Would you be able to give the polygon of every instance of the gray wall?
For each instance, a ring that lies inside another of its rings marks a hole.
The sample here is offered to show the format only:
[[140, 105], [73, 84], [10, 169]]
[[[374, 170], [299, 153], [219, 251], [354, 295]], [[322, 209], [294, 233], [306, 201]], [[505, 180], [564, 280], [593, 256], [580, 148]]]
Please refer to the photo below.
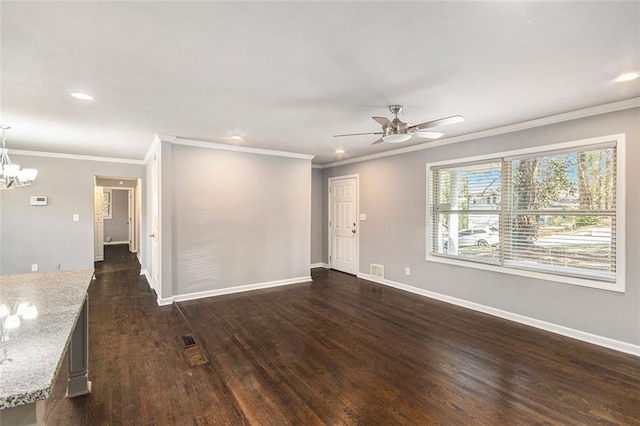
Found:
[[127, 190], [111, 189], [112, 193], [112, 215], [111, 219], [104, 219], [104, 241], [106, 242], [110, 240], [116, 242], [129, 241], [128, 192]]
[[[172, 209], [173, 279], [174, 295], [185, 294], [309, 276], [311, 236], [311, 160], [278, 157], [177, 145], [171, 148], [172, 180]], [[169, 160], [163, 149], [162, 160], [163, 173]], [[167, 190], [166, 185], [162, 190], [163, 198]]]
[[[31, 186], [8, 191], [0, 191], [0, 274], [26, 273], [30, 271], [30, 264], [38, 263], [40, 271], [52, 271], [56, 262], [65, 270], [85, 268], [92, 268], [94, 263], [93, 226], [93, 187], [95, 175], [133, 177], [143, 177], [144, 166], [106, 162], [14, 155], [10, 154], [13, 162], [27, 168], [36, 168], [40, 171], [36, 182]], [[29, 206], [31, 195], [48, 195], [49, 206]], [[80, 221], [74, 223], [72, 214], [79, 214]]]
[[321, 169], [312, 169], [311, 208], [311, 264], [323, 263], [323, 230], [325, 221], [323, 221], [323, 175]]
[[[332, 168], [323, 169], [323, 223], [326, 223], [327, 179], [331, 177], [359, 173], [360, 177], [360, 213], [367, 213], [367, 220], [360, 223], [360, 272], [367, 274], [371, 263], [384, 264], [386, 279], [598, 335], [638, 345], [640, 341], [640, 225], [637, 213], [640, 209], [640, 168], [637, 163], [640, 158], [640, 108], [562, 123], [493, 137], [480, 139]], [[627, 193], [618, 195], [626, 198], [627, 288], [625, 294], [451, 265], [427, 262], [425, 256], [426, 163], [601, 136], [626, 132], [627, 140], [626, 173]], [[327, 262], [327, 228], [323, 227], [323, 262]], [[411, 267], [411, 276], [404, 275], [405, 266]]]

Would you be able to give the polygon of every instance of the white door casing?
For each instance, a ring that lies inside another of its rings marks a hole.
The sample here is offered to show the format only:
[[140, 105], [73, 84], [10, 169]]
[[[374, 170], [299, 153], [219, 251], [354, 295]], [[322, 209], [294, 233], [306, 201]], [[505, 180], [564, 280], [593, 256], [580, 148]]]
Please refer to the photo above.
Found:
[[141, 178], [137, 178], [137, 181], [135, 189], [134, 221], [135, 234], [134, 235], [134, 242], [135, 252], [138, 253], [138, 260], [142, 265], [141, 251], [144, 249], [140, 247], [140, 239], [142, 227], [142, 197]]
[[128, 203], [128, 215], [127, 220], [128, 232], [129, 252], [133, 253], [137, 251], [134, 240], [135, 229], [134, 214], [134, 208], [133, 189], [129, 188], [127, 197]]
[[103, 188], [100, 186], [94, 186], [94, 261], [104, 261], [104, 238], [103, 233], [104, 233], [103, 210]]
[[358, 175], [350, 175], [341, 177], [329, 178], [329, 268], [356, 275], [358, 271], [358, 248], [359, 244], [358, 207]]
[[155, 290], [158, 297], [161, 297], [159, 285], [160, 281], [160, 231], [159, 233], [160, 219], [159, 190], [158, 162], [155, 156], [151, 161], [150, 182], [149, 187], [151, 219], [151, 227], [149, 236], [150, 240], [150, 285]]

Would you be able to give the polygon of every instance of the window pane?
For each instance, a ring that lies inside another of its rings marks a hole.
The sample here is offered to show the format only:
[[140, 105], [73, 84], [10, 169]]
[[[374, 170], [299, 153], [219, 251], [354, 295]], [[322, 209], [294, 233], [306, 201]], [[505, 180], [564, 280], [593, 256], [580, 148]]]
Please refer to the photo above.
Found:
[[569, 144], [549, 146], [546, 152], [533, 153], [529, 150], [521, 151], [522, 156], [512, 152], [510, 158], [497, 158], [483, 162], [451, 164], [431, 168], [429, 207], [430, 253], [448, 257], [495, 264], [507, 268], [527, 269], [552, 274], [616, 282], [616, 258], [625, 254], [618, 249], [616, 234], [619, 230], [616, 193], [618, 171], [616, 165], [617, 149], [613, 140], [599, 145], [568, 148]]
[[[449, 226], [444, 225], [444, 223], [455, 223], [457, 220], [459, 228], [464, 215], [455, 213], [442, 213], [440, 217], [441, 228], [440, 233], [440, 238], [437, 242], [436, 251], [441, 254], [466, 258], [478, 261], [497, 263], [499, 258], [499, 234], [495, 226], [487, 226], [486, 224], [498, 225], [498, 215], [493, 214], [481, 215], [468, 215], [471, 219], [472, 228], [462, 229], [457, 232], [451, 232]], [[465, 223], [469, 223], [468, 217]]]
[[615, 148], [606, 148], [579, 152], [566, 153], [532, 158], [511, 160], [512, 176], [512, 207], [516, 210], [609, 210], [615, 208]]
[[458, 166], [437, 170], [436, 174], [437, 184], [437, 201], [439, 210], [498, 210], [500, 205], [501, 179], [500, 162], [495, 162]]
[[613, 230], [614, 218], [606, 216], [528, 215], [515, 215], [512, 220], [510, 229], [511, 237], [509, 243], [505, 249], [505, 264], [531, 269], [553, 271], [570, 275], [593, 276], [613, 280], [615, 276], [615, 240]]

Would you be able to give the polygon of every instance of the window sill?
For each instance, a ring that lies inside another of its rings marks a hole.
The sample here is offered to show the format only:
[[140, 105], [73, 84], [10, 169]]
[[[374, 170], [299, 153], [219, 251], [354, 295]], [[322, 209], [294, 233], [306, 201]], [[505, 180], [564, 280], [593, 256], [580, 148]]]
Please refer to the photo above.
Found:
[[504, 267], [488, 263], [456, 259], [451, 257], [435, 255], [428, 253], [426, 260], [430, 262], [440, 263], [500, 273], [561, 283], [616, 292], [621, 293], [625, 293], [625, 283], [623, 277], [618, 276], [617, 282], [613, 283], [612, 282], [553, 274], [528, 270]]

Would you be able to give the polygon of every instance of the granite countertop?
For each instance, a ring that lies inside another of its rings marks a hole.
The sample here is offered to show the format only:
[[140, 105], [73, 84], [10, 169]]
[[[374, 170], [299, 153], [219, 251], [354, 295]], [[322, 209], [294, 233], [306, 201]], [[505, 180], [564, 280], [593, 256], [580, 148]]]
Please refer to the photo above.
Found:
[[13, 315], [19, 302], [27, 302], [37, 308], [37, 317], [32, 319], [20, 318], [20, 326], [12, 329], [0, 329], [0, 338], [9, 336], [7, 341], [0, 341], [0, 409], [31, 403], [48, 398], [54, 381], [62, 361], [78, 317], [81, 311], [94, 270], [63, 271], [0, 276], [0, 310], [5, 304]]

